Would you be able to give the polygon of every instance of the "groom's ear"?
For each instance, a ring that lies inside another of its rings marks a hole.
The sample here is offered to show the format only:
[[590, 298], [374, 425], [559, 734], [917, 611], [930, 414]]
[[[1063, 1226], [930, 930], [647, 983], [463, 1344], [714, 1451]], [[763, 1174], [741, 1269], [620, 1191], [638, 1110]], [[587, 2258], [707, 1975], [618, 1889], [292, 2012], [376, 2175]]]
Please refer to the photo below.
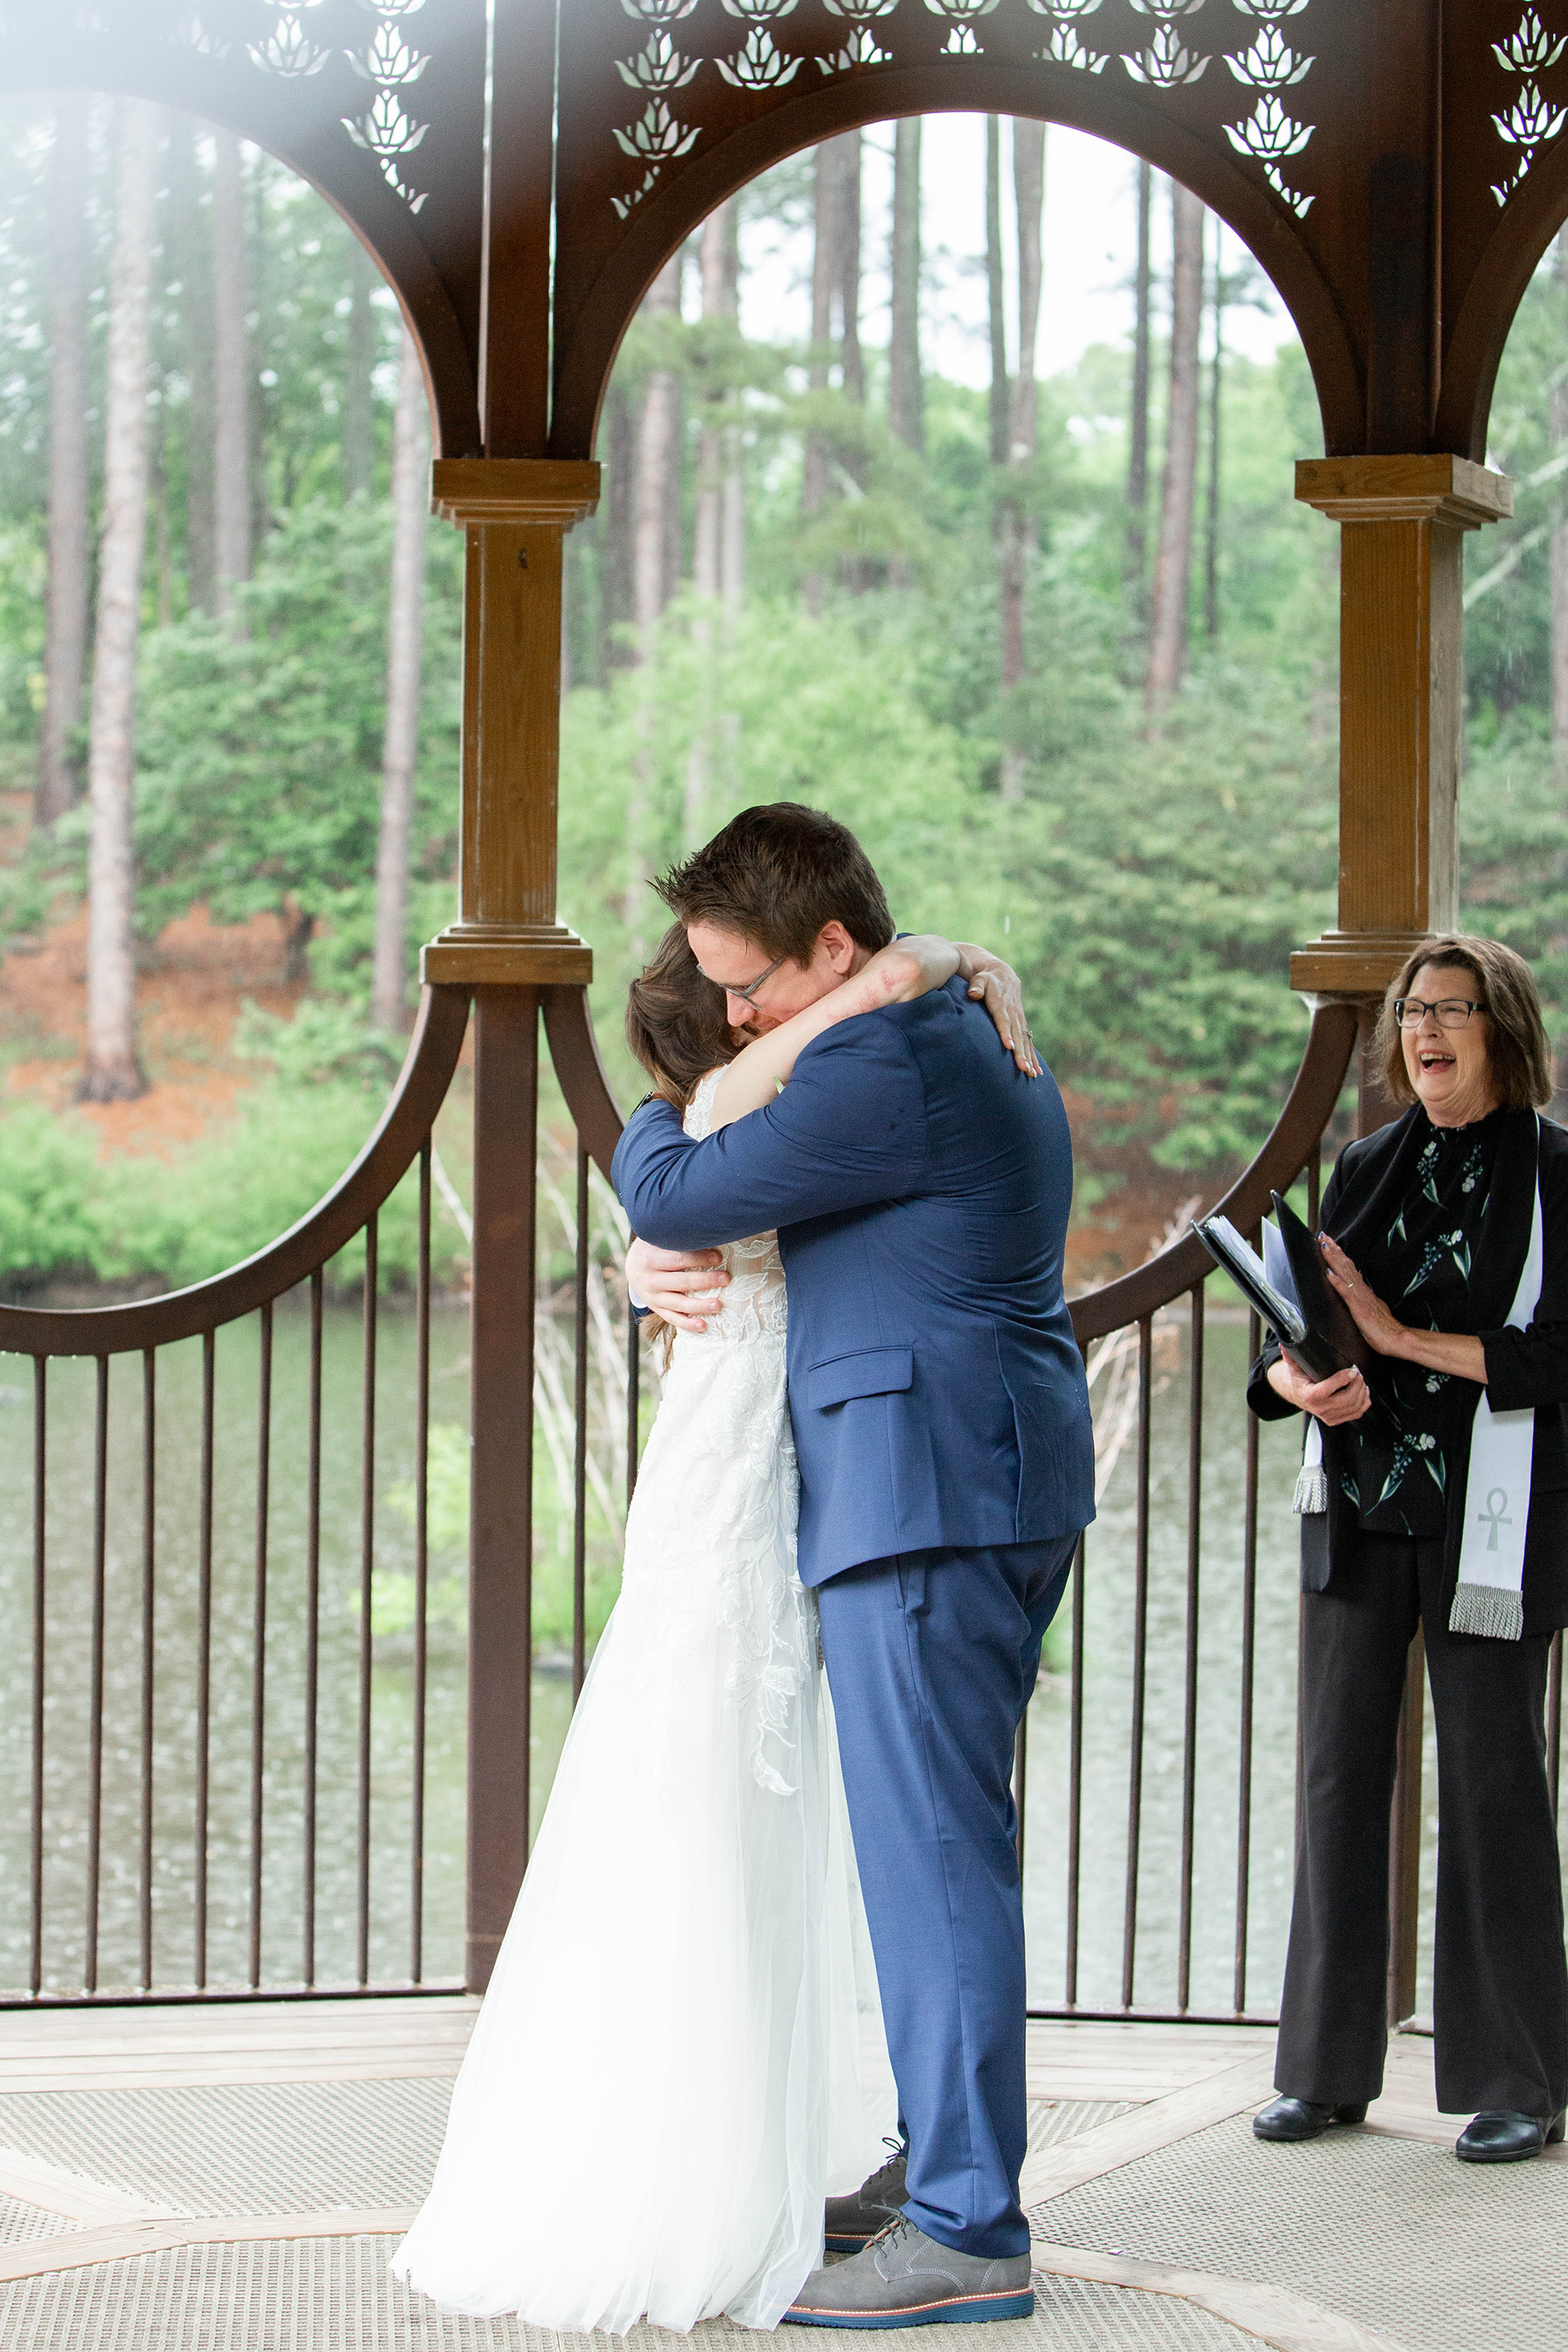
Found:
[[855, 959], [857, 951], [856, 943], [841, 922], [834, 919], [824, 925], [818, 935], [818, 950], [826, 953], [836, 972], [847, 973]]

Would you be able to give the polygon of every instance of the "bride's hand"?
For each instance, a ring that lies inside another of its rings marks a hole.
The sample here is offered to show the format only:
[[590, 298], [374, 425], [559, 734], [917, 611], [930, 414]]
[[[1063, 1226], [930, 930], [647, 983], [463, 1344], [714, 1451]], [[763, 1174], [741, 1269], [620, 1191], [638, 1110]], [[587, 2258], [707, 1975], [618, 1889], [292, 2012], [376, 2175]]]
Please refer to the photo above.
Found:
[[1012, 1053], [1019, 1069], [1029, 1077], [1040, 1076], [1043, 1067], [1026, 1017], [1021, 984], [1016, 971], [1005, 961], [974, 944], [959, 944], [959, 972], [968, 982], [968, 995], [973, 1000], [983, 1002], [1005, 1047]]

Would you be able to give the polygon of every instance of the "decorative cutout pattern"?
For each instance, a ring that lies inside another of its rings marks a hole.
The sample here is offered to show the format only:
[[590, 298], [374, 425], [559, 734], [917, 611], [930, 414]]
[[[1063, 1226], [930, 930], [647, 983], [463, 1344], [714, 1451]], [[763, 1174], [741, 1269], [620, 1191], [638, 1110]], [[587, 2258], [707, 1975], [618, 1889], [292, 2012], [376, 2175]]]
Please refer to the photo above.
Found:
[[891, 15], [899, 0], [823, 0], [828, 14], [847, 20], [852, 27], [847, 46], [830, 57], [817, 57], [816, 63], [825, 76], [850, 70], [858, 67], [891, 62], [889, 54], [881, 48], [870, 28], [872, 21]]
[[722, 0], [726, 12], [751, 24], [743, 48], [729, 57], [715, 59], [721, 75], [733, 86], [752, 89], [768, 89], [785, 86], [799, 69], [801, 58], [785, 59], [777, 50], [766, 26], [794, 10], [797, 0]]
[[926, 0], [926, 5], [935, 15], [949, 21], [951, 29], [941, 54], [954, 56], [978, 56], [984, 54], [983, 47], [976, 38], [973, 26], [982, 18], [992, 14], [998, 5], [998, 0]]
[[1269, 185], [1299, 217], [1305, 217], [1314, 199], [1289, 185], [1279, 168], [1284, 161], [1306, 149], [1316, 126], [1298, 120], [1287, 110], [1278, 92], [1301, 83], [1316, 58], [1300, 54], [1287, 43], [1279, 27], [1284, 19], [1302, 14], [1309, 0], [1231, 0], [1241, 13], [1261, 22], [1261, 27], [1246, 51], [1226, 54], [1226, 63], [1237, 81], [1261, 92], [1251, 115], [1238, 123], [1226, 123], [1226, 135], [1234, 148], [1260, 163]]
[[[1118, 53], [1130, 78], [1152, 91], [1178, 91], [1199, 83], [1215, 56], [1222, 57], [1232, 80], [1255, 96], [1250, 114], [1223, 125], [1232, 148], [1258, 166], [1273, 193], [1300, 218], [1314, 201], [1286, 178], [1283, 166], [1310, 144], [1317, 126], [1291, 111], [1285, 100], [1310, 76], [1317, 59], [1288, 37], [1311, 0], [1228, 0], [1244, 22], [1239, 38], [1219, 16], [1228, 1], [1216, 0], [1201, 43], [1193, 37], [1208, 0], [1128, 0], [1131, 9], [1148, 23], [1148, 38], [1138, 49], [1097, 50], [1085, 36], [1104, 0], [1024, 0], [1032, 16], [1047, 20], [1049, 39], [1031, 53], [1038, 63], [1099, 77]], [[667, 167], [692, 150], [704, 127], [677, 111], [676, 95], [689, 86], [708, 60], [732, 88], [763, 96], [793, 83], [805, 59], [780, 51], [772, 28], [798, 6], [798, 0], [718, 0], [725, 15], [745, 26], [744, 42], [720, 54], [699, 35], [695, 54], [679, 47], [674, 28], [694, 14], [700, 0], [619, 0], [624, 15], [647, 31], [641, 52], [615, 61], [623, 83], [647, 98], [641, 118], [614, 131], [614, 138], [641, 174], [625, 193], [609, 199], [622, 221], [658, 184]], [[846, 27], [843, 45], [815, 58], [819, 74], [828, 78], [894, 62], [878, 34], [900, 0], [822, 0], [825, 12]], [[924, 0], [925, 9], [947, 28], [937, 54], [944, 58], [984, 56], [982, 29], [1002, 0]], [[1568, 37], [1554, 44], [1530, 8], [1504, 61], [1512, 70], [1540, 72], [1568, 51]], [[1547, 109], [1542, 119], [1528, 101], [1544, 106], [1531, 80], [1503, 135], [1516, 144], [1553, 136], [1568, 116]], [[315, 0], [273, 0], [273, 5], [294, 10]], [[359, 5], [390, 9], [394, 0], [361, 0]]]
[[1059, 64], [1099, 76], [1110, 61], [1110, 54], [1092, 51], [1082, 44], [1077, 28], [1079, 21], [1096, 12], [1102, 0], [1027, 0], [1036, 14], [1050, 16], [1054, 27], [1047, 47], [1034, 53], [1038, 61]]
[[299, 79], [317, 74], [325, 65], [331, 52], [310, 39], [303, 20], [321, 0], [268, 0], [279, 19], [273, 29], [261, 42], [247, 44], [250, 60], [260, 69], [286, 79]]
[[637, 121], [615, 130], [614, 136], [625, 153], [644, 166], [642, 177], [624, 196], [610, 199], [618, 218], [624, 220], [655, 186], [667, 163], [689, 152], [700, 134], [700, 126], [683, 123], [672, 114], [663, 92], [689, 85], [703, 60], [688, 60], [674, 47], [668, 27], [691, 16], [698, 0], [620, 0], [626, 16], [652, 26], [647, 45], [637, 58], [615, 61], [622, 78], [630, 87], [656, 91]]
[[1492, 43], [1493, 55], [1504, 71], [1522, 77], [1517, 96], [1505, 111], [1491, 115], [1499, 138], [1517, 153], [1515, 168], [1492, 188], [1499, 205], [1505, 204], [1530, 170], [1541, 147], [1556, 137], [1568, 121], [1568, 109], [1555, 107], [1542, 93], [1536, 77], [1556, 66], [1568, 44], [1568, 37], [1554, 37], [1546, 30], [1536, 6], [1526, 7], [1514, 32], [1506, 43]]
[[425, 5], [425, 0], [360, 0], [360, 5], [376, 19], [376, 30], [363, 50], [346, 52], [355, 71], [374, 88], [375, 94], [365, 114], [342, 119], [354, 142], [375, 156], [387, 185], [417, 215], [429, 194], [408, 186], [402, 175], [403, 164], [423, 142], [430, 125], [415, 120], [405, 110], [399, 92], [411, 87], [423, 75], [430, 58], [410, 46], [400, 28]]
[[221, 58], [228, 54], [230, 45], [211, 34], [205, 26], [199, 15], [194, 10], [182, 16], [176, 20], [171, 37], [175, 44], [215, 58]]

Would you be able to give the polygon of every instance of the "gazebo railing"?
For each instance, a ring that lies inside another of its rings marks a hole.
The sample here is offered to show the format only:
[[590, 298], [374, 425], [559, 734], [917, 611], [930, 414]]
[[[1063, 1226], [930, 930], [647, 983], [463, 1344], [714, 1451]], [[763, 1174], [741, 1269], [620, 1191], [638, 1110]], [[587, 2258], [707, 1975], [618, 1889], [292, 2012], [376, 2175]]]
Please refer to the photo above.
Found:
[[[426, 1448], [430, 1397], [432, 1127], [456, 1070], [468, 1020], [465, 990], [426, 989], [403, 1071], [377, 1129], [339, 1184], [291, 1230], [249, 1260], [194, 1287], [145, 1301], [81, 1310], [0, 1307], [0, 1351], [32, 1359], [30, 1591], [12, 1595], [8, 1644], [28, 1643], [26, 1788], [27, 1940], [24, 1982], [0, 1982], [0, 2003], [78, 1997], [235, 1998], [264, 1992], [385, 1990], [372, 1975], [371, 1889], [377, 1829], [373, 1738], [373, 1646], [376, 1541], [380, 1211], [411, 1168], [418, 1168], [415, 1333], [413, 1690], [408, 1817], [407, 1966], [390, 1979], [402, 1991], [424, 1985], [425, 1745], [427, 1651]], [[352, 1243], [363, 1245], [357, 1395], [357, 1612], [350, 1767], [323, 1785], [321, 1680], [325, 1276], [333, 1258]], [[299, 1965], [281, 1984], [268, 1982], [263, 1958], [271, 1759], [268, 1752], [269, 1614], [278, 1579], [277, 1511], [285, 1476], [302, 1491], [300, 1723], [298, 1727]], [[59, 1432], [51, 1392], [68, 1359], [92, 1362], [88, 1583], [85, 1693], [49, 1691], [50, 1647], [79, 1637], [58, 1629], [49, 1472]], [[133, 1752], [109, 1752], [110, 1588], [124, 1518], [123, 1449], [112, 1443], [111, 1402], [129, 1377], [141, 1405], [135, 1475], [135, 1624], [128, 1643], [139, 1675]], [[136, 1965], [108, 1984], [101, 1966], [106, 1776], [123, 1769], [135, 1778]], [[159, 1397], [169, 1350], [199, 1339], [194, 1526], [170, 1530], [162, 1507]], [[222, 1982], [212, 1978], [210, 1906], [215, 1776], [237, 1791], [227, 1813], [245, 1823], [243, 1964]], [[254, 1480], [240, 1505], [218, 1454], [218, 1333], [254, 1332]], [[329, 1986], [318, 1981], [318, 1850], [324, 1811], [340, 1821], [346, 1807], [353, 1819], [351, 1961]], [[307, 1391], [301, 1453], [285, 1466], [276, 1421], [275, 1345], [290, 1294], [304, 1307]], [[47, 1781], [68, 1704], [85, 1696], [85, 1790], [84, 1815], [60, 1842], [49, 1839]], [[169, 1551], [195, 1563], [194, 1622], [186, 1675], [171, 1689], [159, 1651]], [[189, 1853], [189, 1968], [174, 1964], [154, 1924], [177, 1843]], [[242, 1509], [248, 1526], [249, 1595], [226, 1611], [215, 1582], [215, 1528]], [[53, 1929], [79, 1903], [69, 1934], [81, 1992], [52, 1985], [46, 1958]], [[190, 1794], [183, 1835], [160, 1821], [160, 1754]], [[249, 1699], [230, 1711], [216, 1745], [215, 1673], [234, 1668]], [[51, 1904], [47, 1884], [62, 1860], [74, 1888]]]
[[[32, 1358], [31, 1444], [18, 1450], [14, 1498], [31, 1462], [27, 1569], [3, 1596], [16, 1705], [11, 1735], [12, 1850], [26, 1888], [26, 1952], [0, 1979], [0, 2000], [226, 1998], [449, 1988], [458, 1979], [428, 1970], [429, 1693], [458, 1690], [451, 1656], [432, 1684], [430, 1501], [433, 1123], [455, 1073], [468, 1016], [464, 990], [427, 989], [399, 1085], [364, 1152], [323, 1202], [277, 1244], [213, 1281], [150, 1302], [81, 1310], [0, 1307], [0, 1351]], [[1258, 1889], [1267, 1885], [1267, 1970], [1276, 1970], [1293, 1826], [1296, 1622], [1289, 1433], [1261, 1432], [1240, 1403], [1243, 1323], [1190, 1233], [1072, 1307], [1097, 1401], [1102, 1511], [1085, 1538], [1016, 1762], [1034, 2011], [1039, 2015], [1262, 2019]], [[540, 1662], [580, 1692], [591, 1646], [589, 1561], [609, 1568], [621, 1496], [631, 1498], [647, 1406], [637, 1326], [628, 1315], [622, 1380], [603, 1271], [605, 1176], [622, 1122], [598, 1056], [583, 988], [541, 990], [545, 1034], [575, 1130], [554, 1187], [563, 1231], [539, 1304], [552, 1357], [542, 1366], [522, 1314], [515, 1339], [554, 1416], [538, 1473], [569, 1496], [570, 1658]], [[1263, 1150], [1219, 1205], [1255, 1234], [1271, 1192], [1301, 1181], [1315, 1217], [1321, 1140], [1342, 1094], [1357, 1030], [1353, 1006], [1321, 1005], [1291, 1095]], [[388, 1332], [377, 1267], [381, 1211], [411, 1170], [417, 1183], [412, 1336], [411, 1407], [395, 1433], [377, 1382]], [[376, 1611], [389, 1471], [401, 1482], [414, 1527], [395, 1738], [378, 1747]], [[1392, 1879], [1397, 2009], [1413, 2007], [1421, 1717], [1407, 1709]], [[443, 1781], [441, 1950], [456, 1949], [456, 1769]], [[218, 1403], [228, 1361], [253, 1383], [239, 1488]], [[62, 1555], [52, 1520], [66, 1474], [78, 1531], [72, 1620], [57, 1621]], [[470, 1761], [469, 1815], [527, 1811], [531, 1791]], [[331, 1263], [350, 1243], [363, 1247], [355, 1334], [330, 1303]], [[182, 1525], [170, 1527], [163, 1462], [179, 1439], [194, 1465]], [[115, 1801], [115, 1966], [103, 1964], [107, 1800]], [[1555, 1789], [1561, 1725], [1561, 1655], [1553, 1653], [1548, 1727]], [[50, 1790], [63, 1756], [86, 1799], [61, 1811]], [[552, 1768], [552, 1737], [534, 1738], [534, 1809]], [[321, 1914], [322, 1842], [334, 1842], [332, 1916]], [[226, 1914], [213, 1913], [213, 1853], [225, 1839]], [[326, 1527], [341, 1591], [324, 1614]], [[298, 1866], [298, 1893], [279, 1900], [279, 1871]], [[531, 1562], [501, 1563], [528, 1591]]]

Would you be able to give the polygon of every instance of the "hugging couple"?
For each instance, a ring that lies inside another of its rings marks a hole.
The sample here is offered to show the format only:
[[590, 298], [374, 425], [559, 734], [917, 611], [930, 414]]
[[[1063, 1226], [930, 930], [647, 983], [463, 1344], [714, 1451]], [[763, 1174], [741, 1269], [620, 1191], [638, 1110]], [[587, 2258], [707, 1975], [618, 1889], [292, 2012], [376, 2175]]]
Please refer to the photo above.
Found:
[[447, 2309], [574, 2330], [734, 2320], [870, 2328], [1024, 2316], [1033, 2310], [1028, 2228], [1017, 2199], [1026, 2140], [1024, 1935], [1012, 1780], [1016, 1733], [1094, 1495], [1086, 1381], [1062, 1292], [1071, 1147], [1058, 1089], [1034, 1053], [1011, 969], [982, 949], [895, 934], [884, 891], [855, 837], [822, 813], [784, 803], [748, 810], [657, 887], [677, 920], [631, 992], [627, 1034], [654, 1086], [622, 1135], [613, 1175], [634, 1232], [627, 1282], [671, 1336], [662, 1396], [626, 1525], [623, 1587], [577, 1707], [528, 1874], [458, 2080], [434, 2186], [393, 2267]]

